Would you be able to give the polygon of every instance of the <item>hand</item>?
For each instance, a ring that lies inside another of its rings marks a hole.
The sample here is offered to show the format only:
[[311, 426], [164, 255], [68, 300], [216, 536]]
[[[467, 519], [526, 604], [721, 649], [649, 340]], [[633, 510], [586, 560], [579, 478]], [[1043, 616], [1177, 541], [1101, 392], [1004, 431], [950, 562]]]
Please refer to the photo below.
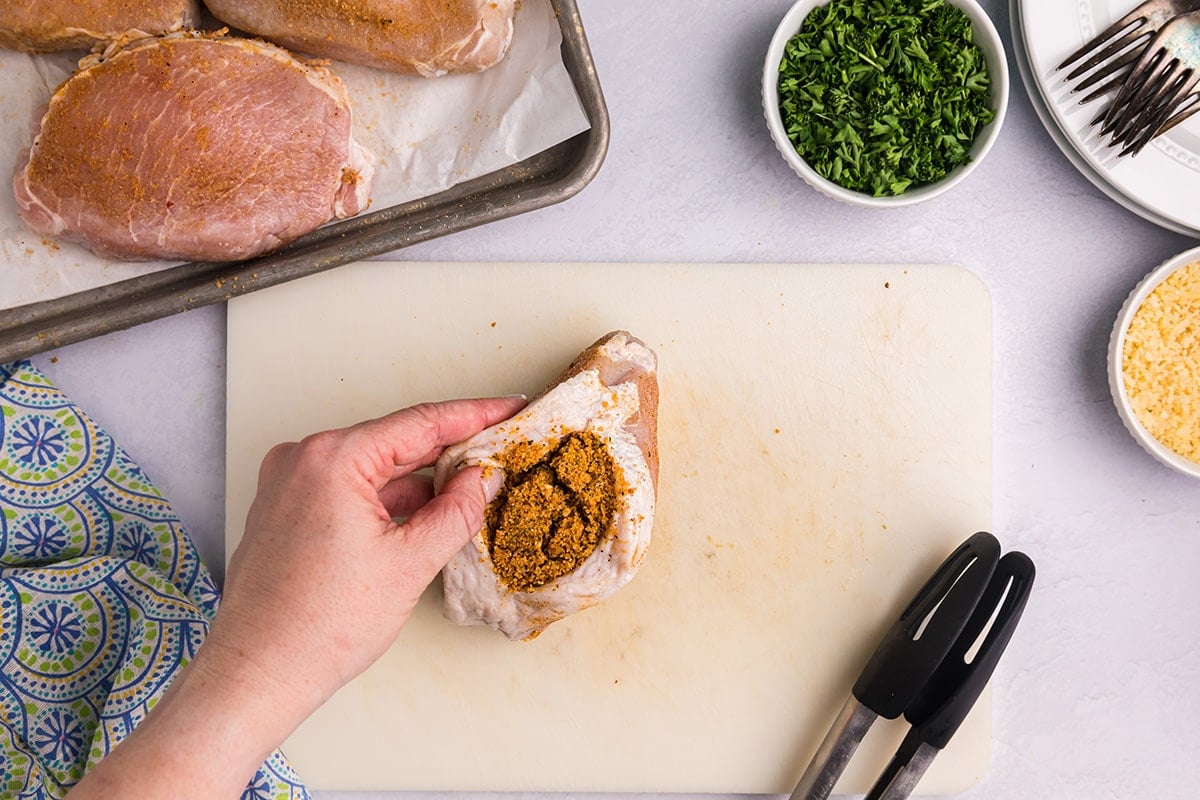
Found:
[[430, 478], [415, 471], [432, 464], [444, 448], [512, 415], [525, 403], [521, 398], [500, 398], [421, 405], [342, 430], [321, 433], [270, 450], [261, 467], [257, 495], [249, 512], [244, 536], [230, 563], [222, 603], [207, 640], [164, 698], [134, 733], [77, 786], [71, 800], [95, 796], [160, 797], [143, 773], [175, 772], [163, 796], [180, 797], [180, 787], [192, 786], [196, 797], [234, 797], [266, 756], [339, 687], [368, 667], [391, 645], [425, 588], [449, 559], [480, 529], [488, 497], [478, 469], [461, 470], [434, 497]]
[[316, 434], [301, 442], [279, 445], [269, 452], [261, 467], [257, 495], [249, 511], [245, 536], [230, 562], [221, 609], [211, 635], [227, 665], [243, 662], [261, 674], [262, 680], [307, 695], [310, 711], [375, 660], [391, 645], [426, 587], [449, 559], [481, 527], [486, 500], [479, 469], [460, 472], [433, 498], [431, 478], [413, 472], [434, 462], [447, 444], [454, 444], [518, 411], [523, 400], [496, 399], [419, 406], [347, 429]]

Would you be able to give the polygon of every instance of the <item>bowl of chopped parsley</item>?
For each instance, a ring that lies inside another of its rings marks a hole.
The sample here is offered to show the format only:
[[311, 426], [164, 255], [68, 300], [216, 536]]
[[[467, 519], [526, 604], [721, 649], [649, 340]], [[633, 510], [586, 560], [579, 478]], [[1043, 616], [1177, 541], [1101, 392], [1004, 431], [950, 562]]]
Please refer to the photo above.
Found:
[[991, 20], [975, 0], [799, 0], [784, 17], [770, 44], [764, 65], [763, 106], [770, 133], [779, 151], [796, 173], [824, 194], [849, 203], [878, 207], [909, 205], [935, 197], [963, 180], [982, 160], [999, 134], [1008, 100], [1008, 70], [1003, 45]]

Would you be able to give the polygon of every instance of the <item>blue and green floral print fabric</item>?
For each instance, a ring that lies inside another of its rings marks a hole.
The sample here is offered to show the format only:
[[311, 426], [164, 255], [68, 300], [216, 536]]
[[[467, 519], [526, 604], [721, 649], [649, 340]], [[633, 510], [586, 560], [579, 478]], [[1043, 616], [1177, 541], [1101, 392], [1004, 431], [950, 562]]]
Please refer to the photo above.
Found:
[[[0, 798], [60, 798], [141, 721], [203, 641], [218, 604], [218, 590], [179, 519], [154, 485], [114, 440], [27, 361], [0, 366]], [[277, 751], [254, 776], [242, 798], [308, 798], [308, 793], [282, 755]]]

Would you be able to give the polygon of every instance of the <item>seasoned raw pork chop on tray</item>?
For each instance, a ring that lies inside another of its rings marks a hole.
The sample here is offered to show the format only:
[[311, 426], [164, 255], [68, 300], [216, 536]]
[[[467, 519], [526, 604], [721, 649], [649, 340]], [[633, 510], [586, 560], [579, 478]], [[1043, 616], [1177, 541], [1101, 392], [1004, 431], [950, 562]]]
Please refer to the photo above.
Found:
[[435, 487], [441, 487], [457, 468], [483, 466], [485, 478], [502, 479], [498, 495], [487, 507], [484, 527], [443, 569], [444, 615], [457, 624], [487, 624], [514, 639], [532, 639], [553, 622], [601, 602], [633, 578], [649, 545], [654, 515], [658, 469], [657, 430], [658, 393], [656, 356], [649, 347], [622, 330], [607, 335], [583, 352], [560, 379], [514, 417], [445, 450], [435, 467]]
[[181, 33], [113, 45], [103, 56], [90, 58], [53, 94], [28, 158], [13, 179], [19, 214], [34, 233], [79, 241], [101, 255], [129, 259], [239, 260], [255, 256], [291, 241], [335, 217], [356, 215], [367, 206], [373, 159], [353, 138], [350, 103], [343, 84], [326, 68], [299, 60], [283, 49], [264, 42], [216, 35]]
[[45, 52], [68, 49], [90, 49], [96, 44], [117, 38], [134, 30], [144, 35], [157, 35], [197, 25], [201, 5], [195, 0], [0, 0], [0, 46], [32, 52]]
[[515, 0], [443, 0], [433, 3], [422, 0], [205, 0], [210, 11], [226, 24], [298, 51], [383, 69], [431, 77], [453, 72], [478, 72], [493, 66], [504, 57], [512, 36]]

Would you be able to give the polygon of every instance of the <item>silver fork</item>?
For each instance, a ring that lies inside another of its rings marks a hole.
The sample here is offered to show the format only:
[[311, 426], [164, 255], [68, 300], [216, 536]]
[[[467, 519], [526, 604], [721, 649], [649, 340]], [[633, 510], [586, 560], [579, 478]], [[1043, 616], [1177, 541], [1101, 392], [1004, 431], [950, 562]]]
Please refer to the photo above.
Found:
[[1143, 48], [1168, 21], [1177, 16], [1200, 10], [1200, 0], [1147, 0], [1087, 42], [1055, 67], [1060, 71], [1076, 65], [1066, 77], [1068, 83], [1082, 77], [1078, 84], [1072, 88], [1072, 92], [1084, 91], [1097, 85], [1102, 84], [1081, 100], [1080, 104], [1085, 104], [1120, 86], [1130, 65], [1140, 58]]
[[1110, 145], [1123, 147], [1118, 157], [1139, 152], [1153, 139], [1182, 122], [1200, 109], [1200, 97], [1196, 90], [1200, 77], [1200, 10], [1174, 17], [1164, 25], [1144, 49], [1133, 68], [1125, 78], [1119, 91], [1107, 109], [1092, 121], [1092, 125], [1101, 124], [1100, 136], [1111, 136]]

